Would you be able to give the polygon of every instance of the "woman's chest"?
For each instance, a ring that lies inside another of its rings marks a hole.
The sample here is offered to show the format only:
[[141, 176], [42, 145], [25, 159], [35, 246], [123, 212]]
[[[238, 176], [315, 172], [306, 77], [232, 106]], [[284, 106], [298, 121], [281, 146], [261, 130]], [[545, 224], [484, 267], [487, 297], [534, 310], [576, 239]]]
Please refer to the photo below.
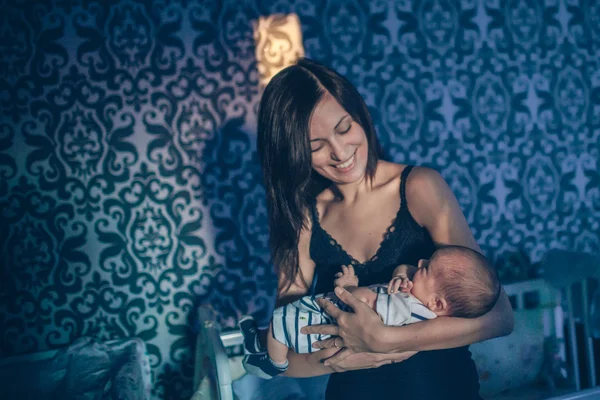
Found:
[[392, 205], [382, 205], [373, 208], [357, 207], [350, 209], [331, 209], [324, 213], [321, 223], [322, 229], [330, 236], [333, 241], [358, 262], [364, 263], [372, 259], [379, 250], [388, 235], [396, 229], [396, 224], [399, 213], [399, 203]]
[[389, 281], [396, 266], [404, 263], [416, 265], [419, 259], [430, 257], [434, 249], [434, 245], [428, 233], [422, 228], [406, 219], [406, 215], [402, 212], [394, 225], [395, 229], [389, 232], [373, 255], [367, 262], [363, 262], [349, 253], [324, 231], [313, 231], [311, 243], [311, 258], [316, 262], [316, 275], [318, 279], [315, 293], [331, 291], [336, 273], [341, 272], [341, 266], [352, 264], [359, 279], [361, 286], [385, 283]]

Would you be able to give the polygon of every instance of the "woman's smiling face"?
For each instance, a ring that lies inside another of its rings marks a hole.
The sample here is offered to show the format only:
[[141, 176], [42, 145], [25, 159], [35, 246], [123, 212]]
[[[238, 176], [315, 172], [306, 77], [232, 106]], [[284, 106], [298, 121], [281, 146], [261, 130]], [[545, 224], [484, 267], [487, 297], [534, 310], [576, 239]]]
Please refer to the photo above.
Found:
[[312, 167], [319, 174], [337, 184], [345, 184], [357, 182], [364, 177], [368, 158], [368, 143], [364, 130], [329, 93], [326, 93], [316, 107], [312, 115], [310, 123], [310, 141], [312, 156]]

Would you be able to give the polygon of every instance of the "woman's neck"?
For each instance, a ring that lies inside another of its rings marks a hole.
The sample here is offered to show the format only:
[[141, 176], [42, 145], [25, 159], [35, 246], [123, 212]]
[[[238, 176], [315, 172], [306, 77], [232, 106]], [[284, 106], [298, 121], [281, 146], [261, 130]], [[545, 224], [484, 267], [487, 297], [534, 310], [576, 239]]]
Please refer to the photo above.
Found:
[[365, 176], [356, 182], [347, 184], [334, 184], [333, 191], [335, 196], [339, 198], [343, 203], [351, 204], [357, 201], [357, 199], [365, 193], [370, 190], [370, 180]]
[[381, 169], [381, 160], [377, 166], [376, 173], [371, 180], [365, 173], [361, 179], [356, 182], [347, 184], [334, 184], [332, 190], [335, 196], [340, 198], [341, 201], [347, 204], [353, 204], [364, 194], [372, 191], [373, 187], [377, 186], [377, 181], [376, 177], [381, 174], [377, 174]]

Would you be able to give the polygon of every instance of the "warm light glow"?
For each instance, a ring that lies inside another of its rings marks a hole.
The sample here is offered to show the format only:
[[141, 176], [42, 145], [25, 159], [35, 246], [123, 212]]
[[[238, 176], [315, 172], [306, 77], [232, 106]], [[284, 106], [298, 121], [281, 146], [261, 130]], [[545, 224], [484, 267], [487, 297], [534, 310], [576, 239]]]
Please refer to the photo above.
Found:
[[302, 42], [302, 36], [300, 20], [296, 14], [276, 14], [264, 17], [260, 17], [257, 24], [255, 25], [254, 36], [256, 44], [256, 56], [261, 85], [266, 85], [273, 76], [282, 69], [292, 64], [299, 58], [304, 56], [304, 50]]

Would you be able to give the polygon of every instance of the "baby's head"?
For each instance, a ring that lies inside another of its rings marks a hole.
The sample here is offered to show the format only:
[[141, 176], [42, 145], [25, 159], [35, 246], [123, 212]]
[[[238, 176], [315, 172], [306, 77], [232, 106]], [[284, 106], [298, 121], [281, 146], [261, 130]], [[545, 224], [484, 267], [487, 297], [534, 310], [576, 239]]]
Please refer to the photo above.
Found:
[[430, 260], [420, 260], [418, 269], [413, 278], [412, 294], [439, 316], [444, 315], [468, 318], [473, 318], [483, 315], [493, 308], [500, 294], [500, 284], [495, 270], [485, 257], [479, 253], [467, 247], [451, 245], [442, 247], [435, 251]]

